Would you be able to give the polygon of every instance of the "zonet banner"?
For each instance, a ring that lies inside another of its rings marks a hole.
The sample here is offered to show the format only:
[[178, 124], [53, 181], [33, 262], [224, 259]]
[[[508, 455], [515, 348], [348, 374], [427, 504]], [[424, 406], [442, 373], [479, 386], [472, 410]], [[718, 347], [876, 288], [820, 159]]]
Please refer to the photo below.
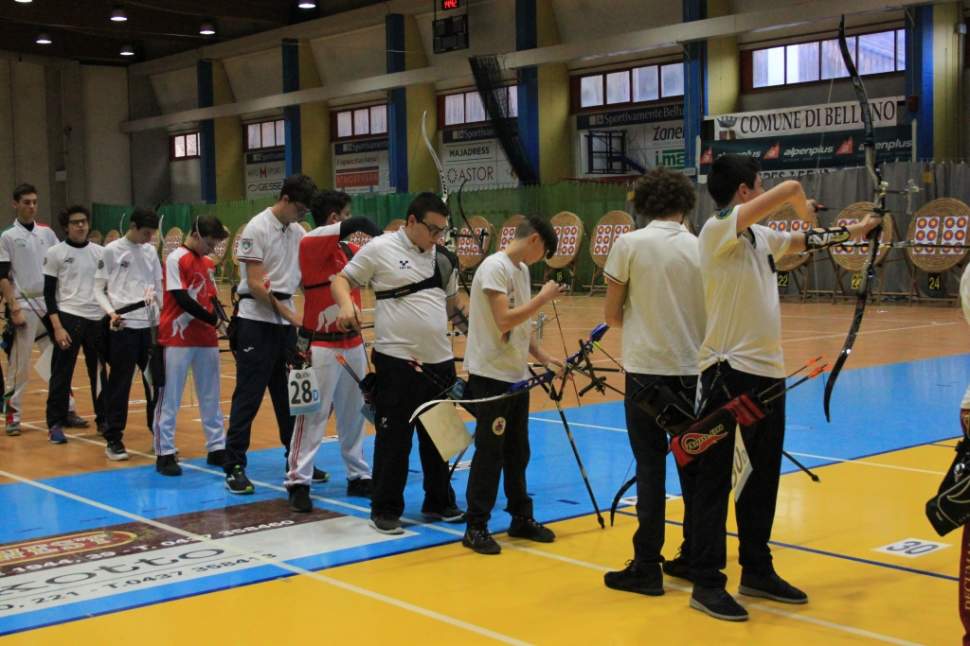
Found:
[[271, 149], [273, 150], [250, 151], [245, 154], [246, 199], [252, 199], [265, 196], [278, 196], [285, 178], [285, 151], [281, 149]]
[[391, 191], [387, 138], [350, 142], [334, 143], [334, 185], [336, 189], [349, 193], [386, 192]]

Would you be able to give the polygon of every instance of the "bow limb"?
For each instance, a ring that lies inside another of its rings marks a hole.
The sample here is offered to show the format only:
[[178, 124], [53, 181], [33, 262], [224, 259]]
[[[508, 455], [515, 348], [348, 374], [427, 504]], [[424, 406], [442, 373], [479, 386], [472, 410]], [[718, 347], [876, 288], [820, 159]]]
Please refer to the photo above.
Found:
[[445, 180], [443, 164], [428, 134], [426, 125], [427, 111], [422, 112], [421, 128], [422, 138], [436, 168], [438, 174], [442, 200], [446, 205], [448, 201], [448, 188]]
[[[839, 46], [843, 61], [850, 76], [860, 107], [864, 128], [864, 143], [865, 165], [874, 185], [874, 213], [881, 217], [886, 213], [885, 205], [887, 186], [876, 163], [875, 136], [867, 92], [850, 53], [845, 33], [845, 21], [843, 16], [839, 26]], [[875, 275], [875, 268], [882, 229], [880, 225], [872, 229], [867, 236], [869, 248], [863, 283], [858, 290], [855, 311], [847, 336], [825, 387], [823, 399], [823, 408], [827, 421], [830, 421], [830, 402], [837, 378], [851, 351], [860, 327]]]

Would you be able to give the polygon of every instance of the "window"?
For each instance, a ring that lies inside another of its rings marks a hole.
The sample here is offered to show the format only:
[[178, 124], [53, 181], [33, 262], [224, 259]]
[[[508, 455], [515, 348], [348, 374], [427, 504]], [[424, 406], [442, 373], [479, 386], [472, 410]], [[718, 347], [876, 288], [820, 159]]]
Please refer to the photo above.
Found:
[[[489, 118], [480, 94], [476, 91], [467, 91], [443, 96], [444, 127], [457, 126], [484, 122]], [[517, 86], [513, 85], [496, 88], [496, 98], [507, 118], [514, 118], [518, 116], [517, 103]], [[443, 105], [439, 101], [439, 108]]]
[[387, 104], [379, 104], [338, 111], [335, 116], [336, 130], [336, 139], [343, 139], [357, 137], [366, 137], [378, 135], [383, 135], [387, 133]]
[[652, 101], [660, 98], [659, 77], [659, 71], [657, 66], [637, 67], [632, 71], [633, 85], [633, 98], [634, 102]]
[[583, 76], [579, 78], [578, 89], [578, 108], [582, 109], [648, 102], [682, 96], [684, 92], [684, 81], [683, 64], [678, 62], [669, 64], [640, 66], [634, 68]]
[[610, 175], [625, 174], [627, 170], [625, 147], [626, 130], [614, 130], [612, 131], [590, 131], [586, 134], [587, 140], [587, 174], [605, 174]]
[[285, 123], [283, 119], [267, 121], [247, 124], [247, 150], [254, 150], [281, 147], [285, 145]]
[[[756, 88], [770, 87], [835, 79], [848, 77], [837, 38], [761, 49], [751, 52], [751, 87]], [[905, 71], [905, 29], [895, 29], [847, 37], [847, 43], [851, 56], [861, 76]]]
[[199, 132], [194, 132], [170, 136], [170, 159], [175, 160], [198, 158], [200, 154]]
[[606, 74], [606, 100], [607, 104], [627, 103], [630, 102], [630, 73], [626, 71], [618, 72]]

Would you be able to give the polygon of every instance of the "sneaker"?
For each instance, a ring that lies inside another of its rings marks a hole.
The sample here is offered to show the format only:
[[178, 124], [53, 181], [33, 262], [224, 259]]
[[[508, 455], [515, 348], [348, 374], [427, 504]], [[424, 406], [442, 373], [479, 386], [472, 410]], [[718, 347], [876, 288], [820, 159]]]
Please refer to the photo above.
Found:
[[21, 429], [20, 422], [6, 422], [5, 429], [6, 435], [12, 437], [21, 435]]
[[663, 573], [671, 577], [683, 579], [687, 581], [692, 581], [689, 570], [689, 565], [688, 560], [679, 554], [675, 559], [664, 561], [662, 565]]
[[182, 470], [178, 463], [176, 456], [173, 454], [160, 456], [156, 460], [156, 471], [161, 474], [167, 476], [178, 476], [182, 475]]
[[121, 461], [128, 460], [129, 456], [122, 442], [120, 441], [114, 441], [112, 442], [108, 442], [106, 446], [105, 453], [108, 459], [114, 461]]
[[727, 621], [745, 621], [749, 618], [747, 611], [723, 588], [706, 588], [694, 585], [690, 601], [690, 607], [701, 611], [715, 618]]
[[325, 483], [329, 481], [329, 474], [325, 471], [318, 469], [314, 466], [311, 481], [312, 483], [317, 484]]
[[739, 587], [739, 593], [747, 596], [760, 597], [791, 604], [804, 604], [808, 602], [807, 594], [794, 587], [780, 577], [773, 571], [766, 575], [759, 575], [742, 571], [741, 581]]
[[233, 469], [231, 473], [227, 474], [225, 482], [226, 489], [232, 494], [246, 495], [254, 493], [254, 487], [246, 475], [242, 466], [236, 465]]
[[398, 518], [383, 516], [372, 516], [370, 520], [370, 525], [377, 531], [384, 534], [393, 535], [399, 535], [405, 533]]
[[460, 523], [465, 521], [465, 513], [453, 504], [439, 510], [432, 510], [428, 508], [423, 508], [421, 514], [427, 518], [450, 523]]
[[485, 526], [468, 526], [462, 540], [462, 545], [480, 554], [489, 555], [496, 555], [501, 553], [501, 546], [494, 539]]
[[87, 420], [83, 419], [74, 412], [69, 412], [64, 421], [64, 426], [68, 428], [88, 428], [90, 424]]
[[664, 595], [663, 578], [660, 566], [656, 563], [646, 564], [631, 559], [624, 570], [607, 572], [604, 576], [605, 585], [612, 589], [638, 593], [650, 596], [659, 596]]
[[48, 433], [50, 442], [54, 444], [67, 444], [67, 439], [64, 433], [62, 426], [56, 424], [49, 429]]
[[544, 543], [552, 543], [555, 539], [555, 533], [531, 517], [526, 518], [522, 517], [513, 516], [512, 521], [508, 530], [508, 536], [519, 538], [523, 538], [537, 542]]
[[293, 511], [301, 513], [308, 513], [312, 511], [313, 507], [310, 497], [310, 490], [309, 485], [302, 485], [298, 484], [287, 487], [290, 507]]
[[373, 486], [371, 478], [356, 478], [348, 481], [347, 490], [347, 496], [367, 498], [371, 498]]
[[207, 455], [206, 464], [213, 466], [223, 467], [225, 462], [225, 449], [218, 449], [220, 450], [210, 451]]

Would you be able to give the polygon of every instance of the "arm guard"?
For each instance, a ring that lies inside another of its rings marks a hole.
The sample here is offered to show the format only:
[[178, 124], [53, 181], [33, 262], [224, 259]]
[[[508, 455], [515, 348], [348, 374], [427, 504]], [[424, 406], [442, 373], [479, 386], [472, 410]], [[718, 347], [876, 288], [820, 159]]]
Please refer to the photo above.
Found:
[[840, 227], [814, 228], [805, 233], [805, 242], [806, 250], [810, 251], [822, 249], [847, 242], [851, 236], [846, 226], [838, 226]]

